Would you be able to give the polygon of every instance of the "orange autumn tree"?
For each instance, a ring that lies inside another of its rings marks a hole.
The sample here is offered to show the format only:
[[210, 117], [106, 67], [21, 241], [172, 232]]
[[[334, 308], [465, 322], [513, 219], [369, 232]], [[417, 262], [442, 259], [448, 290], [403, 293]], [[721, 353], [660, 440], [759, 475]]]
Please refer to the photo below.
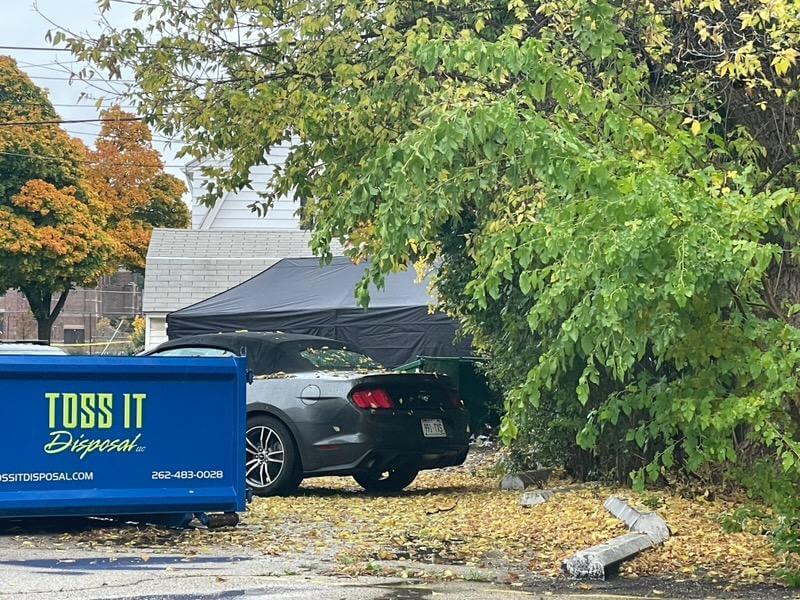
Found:
[[89, 153], [89, 178], [100, 197], [110, 208], [108, 228], [118, 243], [118, 264], [134, 270], [144, 270], [146, 253], [153, 227], [186, 228], [190, 223], [190, 214], [182, 196], [186, 190], [185, 185], [177, 178], [164, 172], [161, 157], [152, 144], [152, 134], [145, 122], [129, 120], [133, 115], [115, 107], [101, 113], [104, 121], [93, 151]]
[[[117, 242], [105, 231], [110, 207], [102, 202], [88, 180], [86, 149], [80, 141], [72, 138], [56, 124], [41, 123], [59, 119], [44, 90], [38, 88], [10, 57], [0, 56], [0, 191], [0, 294], [11, 289], [20, 289], [27, 299], [38, 325], [38, 338], [49, 341], [53, 323], [61, 311], [71, 289], [77, 285], [94, 285], [100, 276], [113, 272], [116, 268]], [[8, 125], [25, 121], [29, 125]]]

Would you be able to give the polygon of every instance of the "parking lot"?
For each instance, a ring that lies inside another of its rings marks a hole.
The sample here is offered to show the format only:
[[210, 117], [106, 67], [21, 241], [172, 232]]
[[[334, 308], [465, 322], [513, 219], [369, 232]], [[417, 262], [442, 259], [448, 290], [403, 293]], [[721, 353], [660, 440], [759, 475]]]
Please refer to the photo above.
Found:
[[157, 598], [177, 594], [176, 598], [294, 597], [421, 598], [436, 594], [456, 598], [514, 597], [520, 593], [593, 595], [604, 593], [641, 596], [781, 598], [793, 596], [775, 580], [780, 564], [765, 536], [752, 533], [725, 534], [718, 517], [731, 507], [734, 499], [689, 499], [663, 494], [661, 510], [673, 528], [673, 537], [661, 547], [647, 552], [623, 567], [620, 577], [608, 582], [577, 582], [560, 576], [560, 560], [580, 549], [624, 532], [624, 527], [602, 509], [603, 498], [620, 490], [588, 487], [565, 495], [562, 499], [530, 509], [520, 508], [516, 494], [497, 490], [496, 451], [477, 448], [463, 467], [424, 472], [404, 494], [369, 495], [349, 478], [307, 479], [295, 496], [254, 499], [238, 527], [210, 531], [202, 527], [179, 530], [82, 519], [27, 522], [6, 528], [0, 538], [0, 597]]

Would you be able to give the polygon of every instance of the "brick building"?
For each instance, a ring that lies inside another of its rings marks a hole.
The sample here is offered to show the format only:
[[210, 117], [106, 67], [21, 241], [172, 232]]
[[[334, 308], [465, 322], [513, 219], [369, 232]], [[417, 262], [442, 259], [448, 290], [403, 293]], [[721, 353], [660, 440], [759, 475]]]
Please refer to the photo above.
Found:
[[[96, 288], [77, 288], [71, 292], [62, 311], [54, 324], [51, 338], [53, 343], [79, 344], [105, 342], [111, 339], [124, 339], [128, 337], [133, 319], [141, 314], [142, 286], [142, 276], [126, 270], [121, 270], [113, 275], [103, 277]], [[13, 290], [0, 297], [0, 340], [36, 339], [37, 335], [36, 321], [30, 311], [27, 301], [21, 292]]]

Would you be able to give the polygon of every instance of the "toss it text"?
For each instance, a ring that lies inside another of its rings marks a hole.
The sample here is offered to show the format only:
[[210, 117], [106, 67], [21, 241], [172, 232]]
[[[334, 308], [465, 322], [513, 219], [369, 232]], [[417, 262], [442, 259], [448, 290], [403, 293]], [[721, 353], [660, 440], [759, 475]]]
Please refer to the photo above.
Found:
[[[117, 396], [110, 393], [69, 393], [54, 392], [44, 394], [48, 405], [48, 415], [49, 439], [44, 446], [44, 451], [49, 454], [56, 454], [70, 452], [78, 454], [81, 459], [92, 453], [126, 453], [145, 450], [139, 443], [141, 439], [147, 395], [143, 393], [127, 393]], [[92, 437], [91, 432], [112, 429], [129, 431], [131, 434], [117, 437]]]

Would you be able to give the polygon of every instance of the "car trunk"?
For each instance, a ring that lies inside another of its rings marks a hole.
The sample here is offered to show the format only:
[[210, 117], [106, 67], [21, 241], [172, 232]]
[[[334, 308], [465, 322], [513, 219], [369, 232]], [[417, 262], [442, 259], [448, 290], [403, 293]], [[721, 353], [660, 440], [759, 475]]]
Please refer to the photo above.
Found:
[[352, 391], [369, 388], [379, 388], [388, 393], [396, 410], [442, 410], [456, 407], [452, 401], [456, 394], [455, 388], [451, 380], [445, 376], [430, 374], [408, 374], [389, 373], [362, 377], [354, 381]]

